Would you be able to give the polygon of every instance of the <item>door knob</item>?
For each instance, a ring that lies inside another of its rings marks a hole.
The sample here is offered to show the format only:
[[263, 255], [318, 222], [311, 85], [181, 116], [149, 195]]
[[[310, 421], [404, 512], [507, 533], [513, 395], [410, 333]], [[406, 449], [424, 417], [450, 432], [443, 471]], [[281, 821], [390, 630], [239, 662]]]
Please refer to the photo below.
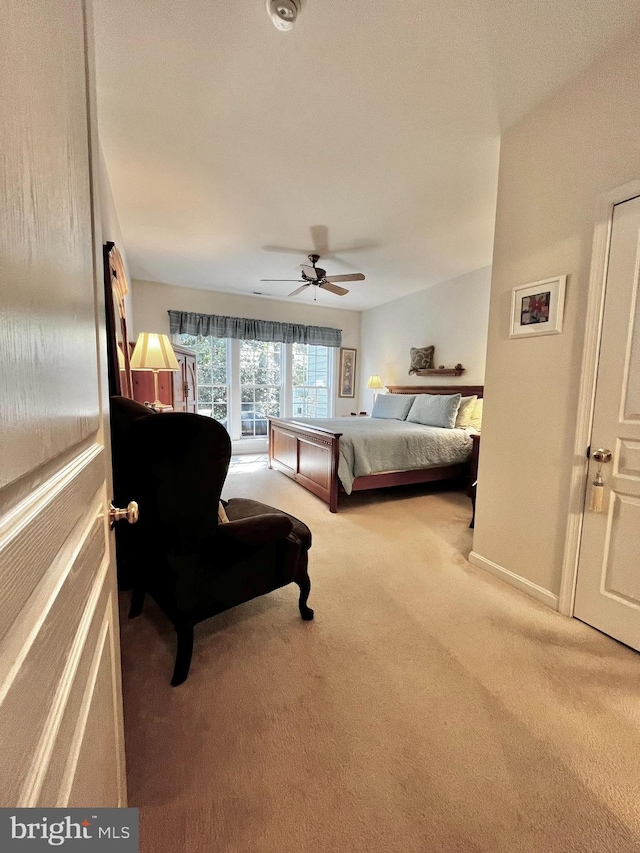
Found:
[[612, 459], [612, 453], [609, 449], [603, 448], [597, 448], [592, 454], [592, 458], [597, 462], [601, 464], [609, 463]]
[[112, 529], [116, 522], [123, 520], [127, 520], [129, 524], [133, 524], [137, 523], [139, 516], [139, 508], [137, 502], [131, 501], [125, 509], [117, 508], [110, 501], [109, 514], [110, 527], [111, 525]]

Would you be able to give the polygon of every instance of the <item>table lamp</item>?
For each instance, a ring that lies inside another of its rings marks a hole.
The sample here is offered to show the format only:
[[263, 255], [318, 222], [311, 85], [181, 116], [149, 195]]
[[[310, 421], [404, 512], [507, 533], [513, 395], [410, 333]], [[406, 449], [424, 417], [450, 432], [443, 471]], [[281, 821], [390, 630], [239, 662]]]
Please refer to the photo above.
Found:
[[130, 363], [131, 370], [140, 370], [153, 371], [154, 377], [154, 390], [155, 400], [151, 405], [155, 408], [167, 408], [159, 399], [158, 382], [158, 370], [173, 371], [179, 371], [180, 367], [168, 337], [162, 334], [152, 333], [139, 333]]
[[384, 387], [380, 376], [376, 375], [369, 376], [367, 383], [367, 388], [373, 389], [373, 400], [374, 406], [376, 400], [379, 389]]

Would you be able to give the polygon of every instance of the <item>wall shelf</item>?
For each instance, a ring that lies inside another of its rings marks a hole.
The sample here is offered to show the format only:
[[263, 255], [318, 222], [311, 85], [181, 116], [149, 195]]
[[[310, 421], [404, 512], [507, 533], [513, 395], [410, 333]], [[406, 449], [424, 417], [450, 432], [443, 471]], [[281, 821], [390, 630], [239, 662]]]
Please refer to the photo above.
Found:
[[455, 368], [447, 368], [439, 369], [424, 369], [415, 371], [415, 375], [422, 376], [453, 376], [457, 377], [462, 375], [464, 372], [464, 368], [457, 369]]

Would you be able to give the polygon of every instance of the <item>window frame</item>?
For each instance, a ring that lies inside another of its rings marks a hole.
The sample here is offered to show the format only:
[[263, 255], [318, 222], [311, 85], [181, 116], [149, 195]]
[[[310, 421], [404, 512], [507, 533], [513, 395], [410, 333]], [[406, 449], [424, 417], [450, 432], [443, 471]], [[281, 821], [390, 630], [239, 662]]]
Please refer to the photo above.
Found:
[[236, 345], [237, 365], [237, 394], [231, 399], [235, 414], [234, 421], [235, 431], [231, 433], [232, 440], [253, 440], [266, 439], [266, 436], [242, 436], [242, 389], [278, 389], [280, 393], [280, 412], [279, 417], [286, 417], [286, 408], [284, 394], [286, 373], [284, 367], [284, 361], [286, 349], [289, 345], [278, 341], [280, 348], [280, 385], [241, 384], [241, 350], [243, 341], [234, 339], [232, 343]]
[[[226, 391], [226, 416], [227, 426], [229, 426], [230, 420], [231, 398], [231, 368], [229, 339], [215, 339], [225, 341], [226, 345], [226, 368], [227, 380], [226, 384], [214, 382], [200, 384], [198, 381], [198, 370], [196, 367], [197, 399], [198, 410], [201, 404], [199, 396], [199, 388], [210, 388], [212, 392], [211, 410], [213, 414], [213, 408], [215, 404], [213, 390], [215, 388], [224, 388]], [[191, 344], [183, 343], [181, 334], [171, 336], [173, 342], [180, 346], [184, 346], [197, 352], [196, 348]], [[187, 337], [199, 337], [192, 335], [187, 335]], [[214, 336], [208, 336], [210, 340]]]
[[[334, 348], [330, 347], [324, 347], [327, 351], [327, 385], [325, 386], [327, 391], [327, 413], [326, 418], [333, 418], [334, 396]], [[296, 417], [293, 413], [294, 397], [294, 391], [297, 389], [307, 389], [312, 390], [323, 386], [303, 385], [293, 385], [293, 348], [296, 344], [288, 344], [291, 365], [290, 388], [290, 398], [289, 413], [286, 417]], [[299, 417], [317, 417], [317, 415], [311, 416], [304, 414]], [[322, 346], [316, 345], [298, 344], [298, 346]]]
[[[241, 339], [225, 339], [227, 347], [227, 385], [223, 386], [218, 383], [207, 384], [201, 387], [227, 387], [227, 429], [234, 442], [242, 441], [257, 442], [266, 440], [266, 436], [242, 436], [242, 388], [240, 376]], [[281, 363], [280, 368], [281, 382], [280, 386], [248, 385], [245, 388], [279, 388], [281, 392], [281, 417], [293, 418], [293, 344], [281, 343]], [[333, 417], [335, 409], [336, 367], [335, 348], [327, 347], [328, 352], [327, 369], [327, 418]], [[182, 346], [190, 346], [181, 342], [182, 335], [178, 333], [172, 336], [173, 342]], [[316, 386], [294, 386], [298, 388]]]

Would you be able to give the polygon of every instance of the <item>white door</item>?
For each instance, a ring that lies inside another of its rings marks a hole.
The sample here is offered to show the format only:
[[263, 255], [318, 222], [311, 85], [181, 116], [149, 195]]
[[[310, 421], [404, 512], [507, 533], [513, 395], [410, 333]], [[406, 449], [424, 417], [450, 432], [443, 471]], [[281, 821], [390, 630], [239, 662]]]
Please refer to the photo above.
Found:
[[125, 806], [122, 710], [114, 560], [106, 516], [110, 464], [104, 376], [104, 330], [97, 209], [92, 171], [96, 143], [90, 29], [83, 0], [3, 0], [0, 7], [2, 97], [0, 101], [0, 739], [0, 806]]
[[604, 316], [591, 444], [592, 453], [587, 499], [597, 468], [593, 453], [598, 449], [611, 450], [612, 460], [601, 468], [605, 485], [603, 513], [594, 513], [585, 508], [579, 563], [574, 616], [640, 651], [640, 297], [639, 293], [640, 197], [615, 206], [605, 296]]

